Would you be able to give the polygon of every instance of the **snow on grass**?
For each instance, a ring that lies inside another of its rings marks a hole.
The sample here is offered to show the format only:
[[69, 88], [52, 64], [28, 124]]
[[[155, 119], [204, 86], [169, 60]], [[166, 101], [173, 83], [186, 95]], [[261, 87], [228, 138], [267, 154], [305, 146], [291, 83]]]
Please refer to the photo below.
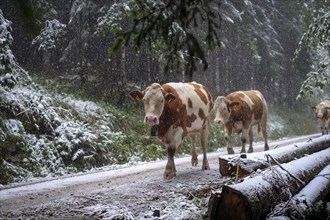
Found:
[[269, 132], [272, 133], [275, 131], [278, 131], [283, 130], [284, 126], [285, 126], [285, 122], [284, 119], [283, 119], [277, 115], [273, 114], [272, 114], [269, 116], [268, 123], [269, 121], [268, 126]]
[[20, 121], [13, 119], [8, 119], [3, 120], [3, 123], [8, 132], [9, 132], [15, 135], [19, 135], [23, 133], [24, 131], [25, 133], [24, 127], [21, 121]]
[[194, 219], [197, 219], [201, 214], [201, 209], [195, 204], [194, 204], [193, 200], [187, 200], [187, 196], [177, 196], [177, 197], [170, 199], [171, 200], [161, 202], [158, 206], [154, 207], [151, 207], [151, 210], [145, 213], [141, 213], [137, 218], [138, 219], [148, 219], [169, 220]]
[[[33, 83], [25, 86], [23, 80], [12, 89], [0, 87], [0, 107], [4, 113], [0, 115], [3, 119], [0, 124], [0, 133], [2, 154], [1, 158], [6, 162], [1, 165], [1, 172], [11, 173], [8, 176], [0, 178], [0, 183], [16, 181], [26, 181], [26, 178], [33, 178], [39, 176], [48, 176], [61, 175], [79, 169], [89, 169], [93, 167], [108, 164], [117, 159], [112, 157], [111, 146], [114, 136], [123, 137], [123, 134], [119, 132], [113, 132], [111, 128], [112, 115], [105, 109], [92, 102], [75, 99], [69, 96], [53, 95]], [[24, 172], [17, 172], [17, 170], [24, 170]]]
[[134, 218], [132, 214], [126, 207], [119, 204], [115, 205], [108, 205], [96, 204], [96, 205], [85, 207], [84, 210], [85, 211], [83, 215], [86, 216], [92, 217], [97, 219], [110, 220], [116, 219], [127, 220], [134, 220]]

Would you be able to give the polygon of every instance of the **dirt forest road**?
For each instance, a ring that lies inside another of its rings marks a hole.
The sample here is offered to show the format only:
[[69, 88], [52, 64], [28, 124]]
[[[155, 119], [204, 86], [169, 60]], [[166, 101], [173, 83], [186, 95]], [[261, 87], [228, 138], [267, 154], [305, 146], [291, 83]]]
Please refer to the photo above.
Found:
[[[0, 219], [93, 219], [203, 219], [207, 214], [207, 206], [211, 189], [218, 189], [225, 183], [231, 180], [227, 177], [220, 176], [219, 171], [218, 156], [226, 154], [225, 150], [208, 154], [210, 170], [206, 171], [201, 170], [202, 155], [199, 155], [199, 163], [197, 167], [191, 167], [190, 157], [176, 158], [177, 176], [171, 180], [163, 180], [163, 173], [166, 161], [153, 162], [116, 169], [107, 169], [91, 173], [53, 179], [49, 179], [8, 187], [0, 187]], [[270, 142], [271, 149], [275, 147], [282, 147], [289, 144], [305, 141], [320, 135], [310, 135], [301, 137], [286, 139], [279, 141]], [[263, 144], [258, 144], [254, 146], [255, 151], [262, 151]], [[239, 152], [239, 148], [235, 148], [235, 152]]]

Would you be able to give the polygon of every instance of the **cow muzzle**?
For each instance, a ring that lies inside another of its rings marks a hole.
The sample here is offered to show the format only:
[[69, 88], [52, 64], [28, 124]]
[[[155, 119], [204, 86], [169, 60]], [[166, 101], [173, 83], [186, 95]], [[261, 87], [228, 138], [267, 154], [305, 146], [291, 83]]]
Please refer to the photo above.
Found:
[[221, 120], [219, 119], [214, 119], [214, 124], [217, 126], [221, 124]]
[[160, 124], [159, 123], [158, 117], [154, 116], [146, 116], [145, 119], [145, 123], [151, 126], [156, 125]]
[[317, 119], [323, 119], [324, 117], [324, 115], [320, 113], [317, 113], [316, 116]]

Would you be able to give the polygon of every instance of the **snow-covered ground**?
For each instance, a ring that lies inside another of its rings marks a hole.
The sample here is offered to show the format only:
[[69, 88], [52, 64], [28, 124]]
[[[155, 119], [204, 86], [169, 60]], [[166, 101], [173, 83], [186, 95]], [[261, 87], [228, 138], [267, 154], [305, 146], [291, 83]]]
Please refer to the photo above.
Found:
[[[218, 188], [226, 182], [231, 182], [230, 178], [220, 176], [219, 169], [218, 156], [228, 154], [224, 150], [208, 154], [211, 171], [202, 171], [199, 164], [196, 168], [190, 166], [190, 157], [179, 158], [175, 159], [177, 170], [177, 177], [171, 180], [164, 180], [162, 176], [166, 161], [160, 161], [135, 165], [129, 165], [119, 168], [108, 167], [89, 173], [52, 179], [48, 178], [10, 187], [2, 187], [0, 194], [0, 200], [1, 206], [0, 219], [16, 219], [20, 217], [24, 219], [35, 218], [68, 219], [112, 219], [116, 216], [122, 219], [195, 219], [206, 214], [210, 190]], [[269, 143], [271, 148], [280, 147], [319, 136], [319, 134], [283, 140]], [[255, 151], [262, 151], [263, 144], [254, 145]], [[235, 148], [237, 153], [240, 148]]]

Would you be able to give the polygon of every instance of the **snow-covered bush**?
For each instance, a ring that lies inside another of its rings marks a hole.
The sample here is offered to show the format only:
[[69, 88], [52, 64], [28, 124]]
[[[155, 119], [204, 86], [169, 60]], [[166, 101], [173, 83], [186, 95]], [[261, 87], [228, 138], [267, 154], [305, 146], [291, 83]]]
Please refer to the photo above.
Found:
[[10, 48], [10, 46], [12, 43], [13, 39], [11, 35], [12, 28], [11, 27], [11, 22], [7, 20], [3, 17], [2, 11], [0, 9], [0, 71], [10, 71], [12, 66], [14, 63], [14, 57]]
[[33, 45], [38, 45], [38, 50], [45, 51], [50, 51], [56, 48], [56, 41], [58, 38], [63, 36], [66, 32], [66, 25], [61, 23], [58, 20], [54, 19], [52, 20], [48, 20], [45, 22], [45, 26], [41, 31], [41, 32], [32, 42]]
[[[88, 169], [117, 162], [116, 155], [117, 150], [113, 149], [114, 139], [121, 141], [122, 134], [111, 130], [111, 115], [104, 109], [92, 103], [73, 99], [67, 96], [53, 95], [42, 89], [32, 81], [27, 72], [18, 66], [9, 47], [12, 42], [10, 22], [4, 19], [0, 10], [0, 74], [0, 184], [21, 181], [27, 178], [45, 176], [62, 175], [68, 172]], [[59, 36], [65, 27], [54, 20], [47, 23], [47, 27], [43, 30], [42, 34], [35, 39], [34, 43], [39, 43], [39, 50], [52, 50], [55, 44], [55, 38]]]
[[329, 98], [329, 94], [324, 94], [328, 91], [326, 89], [330, 90], [330, 59], [329, 52], [323, 48], [319, 47], [317, 47], [316, 52], [317, 50], [318, 58], [318, 63], [316, 63], [314, 67], [315, 71], [310, 71], [312, 72], [307, 73], [307, 78], [303, 83], [300, 90], [299, 94], [296, 99], [301, 99], [310, 96], [312, 96], [317, 94], [321, 97]]
[[[324, 7], [320, 12], [313, 20], [309, 27], [307, 32], [303, 34], [303, 35], [299, 43], [298, 49], [295, 52], [295, 56], [296, 58], [304, 46], [308, 48], [313, 55], [314, 59], [314, 65], [313, 67], [314, 71], [307, 73], [307, 78], [302, 85], [297, 99], [300, 99], [320, 93], [321, 93], [330, 89], [330, 28], [330, 16], [329, 7], [324, 6]], [[321, 97], [330, 98], [326, 96], [328, 95], [321, 94]]]
[[[0, 107], [1, 111], [0, 130], [0, 135], [1, 141], [0, 148], [1, 154], [0, 159], [2, 162], [0, 169], [0, 183], [5, 183], [13, 181], [22, 180], [27, 177], [34, 176], [60, 175], [72, 171], [79, 171], [113, 163], [117, 161], [112, 151], [112, 140], [114, 136], [122, 137], [122, 134], [112, 131], [109, 125], [110, 120], [104, 109], [96, 107], [94, 103], [77, 101], [76, 105], [72, 105], [73, 99], [64, 98], [60, 96], [52, 97], [44, 91], [40, 89], [22, 87], [18, 84], [15, 88], [9, 91], [3, 90], [0, 96]], [[66, 105], [56, 105], [65, 101]], [[76, 114], [70, 114], [76, 112]]]
[[[160, 145], [156, 144], [154, 139], [144, 138], [132, 131], [125, 133], [121, 131], [129, 131], [132, 125], [142, 123], [134, 121], [134, 117], [129, 114], [123, 113], [111, 106], [102, 106], [93, 102], [78, 100], [66, 94], [51, 94], [40, 86], [33, 83], [28, 84], [23, 80], [18, 80], [17, 85], [12, 89], [0, 87], [0, 184], [4, 184], [28, 180], [34, 177], [56, 176], [90, 169], [107, 165], [129, 163], [154, 160], [165, 156], [164, 151]], [[142, 135], [148, 132], [140, 129]], [[21, 76], [26, 74], [21, 68]]]
[[[0, 108], [0, 184], [19, 181], [32, 177], [59, 175], [72, 171], [83, 170], [118, 162], [116, 158], [116, 150], [112, 149], [114, 136], [122, 137], [123, 135], [111, 130], [111, 115], [94, 103], [81, 101], [67, 97], [51, 95], [32, 82], [27, 72], [18, 66], [9, 47], [13, 40], [11, 33], [11, 22], [4, 19], [0, 10], [0, 13]], [[38, 44], [41, 51], [50, 52], [56, 45], [56, 38], [61, 36], [66, 27], [56, 20], [46, 21], [46, 26], [38, 37], [34, 39], [33, 44]]]

